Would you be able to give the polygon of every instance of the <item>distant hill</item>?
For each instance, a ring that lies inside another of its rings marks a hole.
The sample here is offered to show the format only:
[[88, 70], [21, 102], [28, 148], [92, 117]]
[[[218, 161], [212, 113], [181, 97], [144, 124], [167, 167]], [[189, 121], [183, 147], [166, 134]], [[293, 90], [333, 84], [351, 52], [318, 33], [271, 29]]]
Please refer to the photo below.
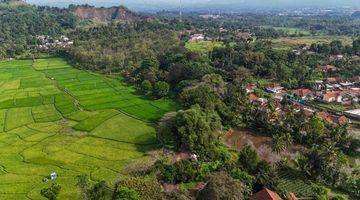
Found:
[[87, 5], [83, 5], [81, 6], [71, 6], [70, 8], [76, 16], [83, 20], [86, 19], [90, 19], [102, 22], [106, 22], [114, 20], [125, 21], [136, 21], [150, 19], [150, 17], [145, 16], [132, 11], [123, 6], [114, 7], [106, 8], [103, 7], [99, 8], [92, 6]]
[[[182, 0], [184, 10], [196, 11], [197, 10], [239, 10], [253, 8], [279, 8], [314, 7], [327, 8], [348, 6], [352, 8], [360, 8], [360, 0], [225, 0], [221, 1], [217, 0]], [[97, 6], [102, 6], [107, 7], [121, 4], [127, 7], [135, 10], [146, 11], [173, 10], [179, 10], [179, 0], [106, 0], [76, 0], [78, 1], [70, 0], [62, 0], [58, 1], [52, 0], [28, 0], [26, 1], [32, 4], [66, 7], [70, 4], [75, 2], [79, 4], [85, 3]]]
[[355, 11], [357, 12], [354, 12], [351, 16], [355, 18], [360, 18], [360, 11]]
[[0, 0], [0, 4], [13, 5], [11, 6], [23, 5], [27, 5], [27, 3], [25, 1], [21, 0]]

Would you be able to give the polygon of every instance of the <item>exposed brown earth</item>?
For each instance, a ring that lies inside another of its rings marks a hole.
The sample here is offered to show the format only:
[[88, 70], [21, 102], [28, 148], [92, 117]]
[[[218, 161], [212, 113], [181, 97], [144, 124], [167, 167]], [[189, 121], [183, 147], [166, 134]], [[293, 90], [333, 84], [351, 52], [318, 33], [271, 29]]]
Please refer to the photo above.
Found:
[[225, 144], [229, 147], [234, 148], [240, 151], [244, 146], [249, 145], [253, 147], [257, 152], [260, 158], [269, 162], [274, 163], [281, 160], [283, 158], [293, 159], [296, 157], [296, 153], [301, 150], [301, 146], [297, 145], [293, 145], [285, 151], [280, 153], [273, 152], [271, 147], [272, 143], [272, 138], [264, 135], [256, 134], [250, 130], [242, 130], [240, 131], [230, 131], [225, 135], [224, 140]]
[[151, 18], [136, 13], [131, 11], [123, 6], [106, 8], [98, 8], [90, 6], [78, 6], [73, 9], [73, 13], [81, 19], [86, 20], [86, 19], [90, 19], [95, 20], [101, 22], [106, 22], [114, 20], [121, 21], [130, 21], [147, 20]]

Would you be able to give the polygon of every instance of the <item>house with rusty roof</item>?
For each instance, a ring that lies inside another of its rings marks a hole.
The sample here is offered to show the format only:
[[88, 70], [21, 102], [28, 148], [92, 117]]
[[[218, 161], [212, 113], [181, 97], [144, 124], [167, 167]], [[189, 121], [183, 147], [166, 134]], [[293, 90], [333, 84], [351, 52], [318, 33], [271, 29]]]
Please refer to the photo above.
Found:
[[309, 99], [313, 98], [313, 96], [314, 92], [312, 90], [306, 89], [298, 89], [296, 90], [292, 90], [291, 92], [295, 97], [303, 99]]
[[338, 69], [334, 66], [330, 65], [325, 65], [323, 66], [319, 66], [318, 69], [324, 72], [332, 72], [337, 70]]
[[244, 88], [246, 91], [246, 93], [250, 93], [254, 92], [254, 90], [258, 87], [256, 85], [252, 84], [248, 85], [247, 84]]
[[327, 112], [319, 112], [318, 114], [324, 121], [325, 122], [329, 124], [333, 124], [344, 125], [350, 122], [348, 118], [344, 116], [339, 116], [333, 115]]
[[254, 94], [252, 93], [248, 95], [248, 97], [251, 103], [252, 102], [259, 100], [258, 99], [258, 97]]
[[275, 94], [282, 93], [284, 91], [284, 87], [283, 87], [278, 84], [275, 83], [273, 84], [268, 85], [265, 89], [266, 92]]
[[340, 101], [341, 103], [340, 92], [334, 91], [331, 92], [326, 92], [323, 96], [322, 100], [327, 103], [338, 102]]
[[250, 196], [250, 200], [282, 200], [282, 198], [276, 193], [266, 188], [265, 188], [260, 191], [256, 193], [251, 197]]

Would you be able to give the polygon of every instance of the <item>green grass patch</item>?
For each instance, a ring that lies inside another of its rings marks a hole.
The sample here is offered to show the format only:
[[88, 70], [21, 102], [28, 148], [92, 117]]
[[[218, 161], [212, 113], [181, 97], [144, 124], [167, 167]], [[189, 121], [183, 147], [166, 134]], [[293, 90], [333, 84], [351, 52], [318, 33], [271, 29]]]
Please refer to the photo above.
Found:
[[76, 183], [76, 176], [83, 174], [90, 176], [94, 180], [104, 180], [112, 182], [129, 162], [147, 157], [147, 152], [157, 147], [153, 123], [145, 123], [144, 120], [154, 122], [164, 113], [178, 109], [177, 105], [169, 100], [161, 100], [155, 101], [136, 95], [134, 87], [128, 86], [119, 78], [109, 78], [102, 75], [79, 70], [72, 67], [63, 59], [55, 58], [44, 58], [36, 61], [32, 68], [32, 60], [0, 61], [0, 195], [0, 199], [41, 199], [40, 190], [45, 187], [49, 187], [53, 182], [43, 182], [42, 180], [52, 172], [56, 172], [59, 178], [55, 181], [63, 186], [58, 199], [81, 199]]
[[81, 111], [78, 111], [73, 113], [72, 113], [65, 116], [68, 120], [69, 119], [76, 121], [81, 121], [85, 120], [91, 116], [92, 116], [98, 113], [98, 112]]
[[155, 129], [151, 126], [124, 114], [119, 114], [114, 117], [106, 121], [91, 132], [91, 135], [103, 138], [105, 138], [128, 143], [139, 144], [153, 144], [156, 142], [155, 133]]
[[196, 42], [187, 42], [185, 45], [185, 46], [188, 50], [202, 54], [206, 54], [213, 50], [214, 48], [218, 47], [222, 47], [223, 45], [223, 43], [222, 42], [204, 41], [198, 41]]
[[99, 113], [92, 116], [80, 122], [75, 126], [74, 125], [74, 129], [78, 130], [83, 131], [89, 132], [94, 129], [105, 121], [109, 119], [118, 114], [119, 114], [119, 112], [115, 110], [104, 110]]
[[264, 28], [272, 28], [278, 31], [281, 31], [290, 36], [309, 36], [311, 35], [310, 31], [298, 28], [290, 27], [279, 27], [265, 26], [261, 26]]
[[313, 103], [321, 107], [326, 109], [330, 109], [338, 111], [344, 111], [348, 109], [344, 106], [345, 105], [331, 103], [327, 104], [325, 103], [321, 103], [315, 102], [317, 103]]
[[304, 44], [309, 46], [314, 43], [329, 43], [334, 40], [338, 40], [342, 41], [343, 45], [351, 45], [352, 41], [351, 37], [345, 36], [307, 36], [305, 37], [285, 37], [274, 39], [272, 40], [273, 46], [274, 48], [283, 49], [287, 49], [295, 47], [300, 45], [304, 45]]
[[3, 132], [4, 132], [5, 121], [6, 111], [7, 110], [0, 110], [0, 133]]
[[32, 108], [32, 111], [35, 122], [40, 122], [38, 123], [47, 122], [51, 122], [60, 120], [62, 117], [60, 113], [55, 109], [54, 105], [50, 104], [51, 105], [44, 105]]
[[73, 113], [79, 110], [75, 103], [73, 99], [67, 95], [65, 94], [58, 94], [60, 95], [56, 95], [55, 100], [55, 106], [58, 111], [64, 115]]
[[33, 116], [32, 118], [31, 108], [27, 107], [28, 108], [13, 108], [8, 110], [6, 114], [5, 129], [7, 131], [20, 127], [26, 125], [33, 123], [34, 121]]
[[12, 81], [8, 81], [4, 83], [3, 84], [1, 88], [5, 90], [11, 90], [18, 89], [20, 86], [20, 80], [10, 80]]

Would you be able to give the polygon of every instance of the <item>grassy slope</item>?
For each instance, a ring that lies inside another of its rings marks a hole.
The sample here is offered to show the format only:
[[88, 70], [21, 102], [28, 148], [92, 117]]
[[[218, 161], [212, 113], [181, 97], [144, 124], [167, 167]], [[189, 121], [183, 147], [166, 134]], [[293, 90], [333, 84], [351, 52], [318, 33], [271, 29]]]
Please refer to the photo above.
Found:
[[[155, 129], [145, 121], [152, 122], [160, 117], [163, 113], [175, 109], [175, 104], [169, 100], [151, 101], [136, 95], [133, 88], [125, 85], [120, 81], [106, 78], [100, 75], [74, 69], [63, 60], [56, 58], [37, 60], [32, 67], [32, 61], [25, 60], [19, 61], [0, 61], [0, 195], [0, 199], [41, 199], [39, 192], [42, 188], [51, 185], [51, 181], [43, 183], [42, 179], [54, 171], [60, 177], [55, 181], [62, 185], [60, 199], [77, 199], [76, 176], [82, 174], [88, 174], [92, 180], [106, 180], [110, 183], [121, 171], [123, 166], [135, 159], [143, 158], [148, 150], [155, 147]], [[142, 113], [137, 113], [138, 110], [147, 111]]]

